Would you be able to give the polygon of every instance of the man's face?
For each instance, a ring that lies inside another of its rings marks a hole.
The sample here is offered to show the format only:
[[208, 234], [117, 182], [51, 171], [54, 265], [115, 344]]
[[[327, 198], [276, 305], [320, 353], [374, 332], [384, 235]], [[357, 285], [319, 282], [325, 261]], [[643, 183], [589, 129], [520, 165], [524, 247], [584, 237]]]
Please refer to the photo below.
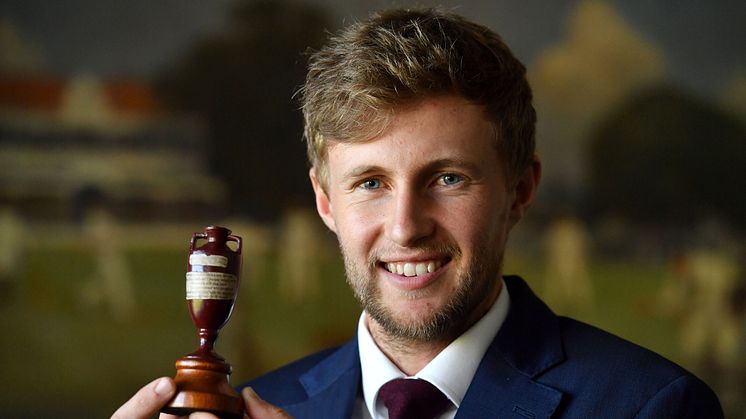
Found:
[[389, 129], [380, 136], [370, 141], [352, 144], [334, 144], [328, 151], [328, 176], [326, 188], [322, 189], [312, 170], [311, 175], [317, 197], [317, 208], [325, 222], [337, 235], [344, 258], [349, 283], [371, 318], [391, 337], [420, 341], [447, 340], [461, 333], [486, 312], [499, 294], [502, 257], [509, 230], [519, 220], [532, 198], [538, 176], [538, 163], [527, 180], [523, 179], [516, 188], [508, 188], [503, 166], [495, 145], [495, 131], [481, 108], [458, 96], [436, 96], [398, 110]]

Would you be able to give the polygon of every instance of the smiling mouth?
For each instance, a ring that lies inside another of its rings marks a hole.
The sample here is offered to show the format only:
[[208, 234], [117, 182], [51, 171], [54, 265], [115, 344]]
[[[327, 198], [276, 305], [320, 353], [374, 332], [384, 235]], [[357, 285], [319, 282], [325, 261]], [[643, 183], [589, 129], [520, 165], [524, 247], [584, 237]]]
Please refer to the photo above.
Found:
[[427, 261], [411, 262], [394, 262], [382, 263], [382, 265], [388, 272], [408, 277], [418, 276], [434, 272], [439, 269], [450, 260], [425, 260]]

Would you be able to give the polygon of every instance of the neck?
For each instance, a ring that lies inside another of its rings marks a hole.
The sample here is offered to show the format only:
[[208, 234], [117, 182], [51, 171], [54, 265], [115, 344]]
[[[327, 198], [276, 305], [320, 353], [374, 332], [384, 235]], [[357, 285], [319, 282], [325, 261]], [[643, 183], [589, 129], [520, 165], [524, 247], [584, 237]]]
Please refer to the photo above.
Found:
[[374, 341], [381, 351], [404, 373], [408, 376], [413, 376], [421, 370], [435, 358], [441, 351], [478, 321], [486, 314], [496, 301], [501, 289], [502, 281], [492, 288], [485, 299], [478, 305], [474, 309], [461, 328], [451, 335], [445, 336], [443, 338], [425, 341], [404, 338], [400, 336], [392, 336], [383, 327], [367, 314], [365, 318], [366, 325]]
[[421, 370], [444, 349], [449, 345], [452, 340], [424, 341], [417, 341], [390, 336], [377, 322], [366, 314], [366, 325], [374, 341], [381, 351], [403, 372], [408, 376], [412, 376]]

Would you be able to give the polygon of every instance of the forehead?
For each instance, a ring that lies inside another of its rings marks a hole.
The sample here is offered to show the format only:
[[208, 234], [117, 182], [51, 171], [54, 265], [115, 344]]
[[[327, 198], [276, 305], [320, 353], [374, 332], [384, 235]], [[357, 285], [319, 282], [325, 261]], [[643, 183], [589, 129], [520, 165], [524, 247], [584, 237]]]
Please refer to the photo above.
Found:
[[331, 145], [328, 151], [328, 163], [332, 177], [364, 165], [376, 165], [394, 170], [415, 169], [439, 160], [462, 161], [472, 164], [498, 164], [498, 153], [496, 145], [496, 133], [483, 108], [459, 96], [448, 95], [429, 98], [406, 105], [395, 110], [387, 128], [382, 134], [364, 142], [338, 143]]

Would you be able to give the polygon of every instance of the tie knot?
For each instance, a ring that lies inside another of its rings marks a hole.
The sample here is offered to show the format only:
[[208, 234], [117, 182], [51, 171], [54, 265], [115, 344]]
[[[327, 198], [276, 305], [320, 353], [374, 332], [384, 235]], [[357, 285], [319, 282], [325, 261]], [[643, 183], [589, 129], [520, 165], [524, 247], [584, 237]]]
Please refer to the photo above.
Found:
[[449, 399], [437, 388], [427, 381], [419, 379], [395, 379], [384, 384], [379, 391], [379, 396], [388, 410], [389, 414], [389, 419], [431, 419], [444, 412], [450, 403]]

